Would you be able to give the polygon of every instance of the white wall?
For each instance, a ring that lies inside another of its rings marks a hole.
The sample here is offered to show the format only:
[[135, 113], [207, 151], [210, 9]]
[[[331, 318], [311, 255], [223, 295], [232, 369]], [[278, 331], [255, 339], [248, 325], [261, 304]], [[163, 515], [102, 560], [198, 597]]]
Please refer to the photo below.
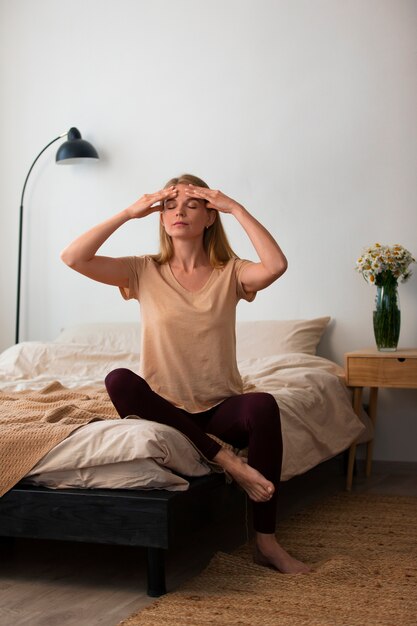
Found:
[[[330, 314], [334, 320], [321, 352], [341, 363], [345, 351], [374, 344], [371, 320], [374, 292], [352, 268], [363, 247], [375, 242], [400, 243], [417, 255], [417, 3], [413, 0], [143, 0], [1, 0], [1, 114], [0, 349], [14, 342], [18, 212], [21, 189], [30, 163], [47, 142], [74, 125], [100, 151], [100, 162], [66, 167], [54, 164], [57, 143], [42, 156], [33, 172], [26, 193], [25, 247], [21, 337], [28, 340], [53, 338], [63, 326], [83, 321], [136, 319], [136, 304], [123, 302], [115, 289], [93, 283], [67, 269], [59, 260], [59, 251], [77, 234], [135, 200], [141, 194], [159, 189], [170, 176], [190, 170], [245, 204], [275, 235], [289, 259], [289, 272], [251, 304], [241, 303], [240, 319], [296, 318]], [[416, 391], [384, 391], [380, 397], [380, 419], [374, 457], [387, 460], [417, 461]], [[157, 250], [157, 216], [126, 225], [103, 247], [109, 255], [140, 254]], [[400, 345], [417, 346], [417, 267], [413, 278], [400, 289], [403, 319]], [[226, 216], [224, 221], [234, 247], [242, 257], [253, 258], [253, 251], [240, 227]]]

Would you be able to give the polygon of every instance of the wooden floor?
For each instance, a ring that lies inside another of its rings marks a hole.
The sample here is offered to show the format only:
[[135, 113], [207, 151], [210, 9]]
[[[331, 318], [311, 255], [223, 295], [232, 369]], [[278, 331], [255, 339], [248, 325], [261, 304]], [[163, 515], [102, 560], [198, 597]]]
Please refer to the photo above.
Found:
[[[154, 601], [146, 595], [144, 552], [140, 549], [97, 545], [28, 540], [19, 540], [11, 553], [1, 553], [0, 572], [0, 626], [115, 626], [124, 617]], [[279, 518], [283, 518], [329, 494], [344, 490], [343, 458], [336, 458], [306, 475], [284, 483], [281, 489]], [[235, 533], [230, 537], [221, 529], [213, 529], [211, 533], [194, 537], [188, 549], [174, 552], [167, 557], [167, 590], [173, 590], [185, 580], [199, 572], [206, 566], [212, 554], [217, 550], [232, 550], [237, 544]], [[374, 463], [372, 477], [366, 481], [359, 469], [355, 478], [352, 496], [357, 492], [417, 496], [417, 465], [400, 463]]]

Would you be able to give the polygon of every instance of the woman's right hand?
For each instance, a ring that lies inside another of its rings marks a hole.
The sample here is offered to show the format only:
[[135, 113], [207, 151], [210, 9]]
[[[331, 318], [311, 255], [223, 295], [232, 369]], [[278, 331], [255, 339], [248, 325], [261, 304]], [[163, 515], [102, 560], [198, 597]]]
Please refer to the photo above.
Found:
[[130, 219], [137, 219], [145, 217], [155, 212], [161, 211], [165, 200], [176, 198], [178, 191], [174, 185], [170, 187], [151, 194], [145, 194], [134, 203], [127, 209]]
[[165, 200], [175, 198], [179, 192], [174, 186], [151, 194], [146, 194], [128, 208], [109, 218], [78, 237], [62, 251], [61, 258], [69, 267], [97, 281], [121, 287], [127, 287], [129, 283], [129, 277], [126, 264], [123, 259], [96, 255], [97, 251], [102, 245], [122, 224], [131, 219], [144, 217], [150, 214], [161, 210]]

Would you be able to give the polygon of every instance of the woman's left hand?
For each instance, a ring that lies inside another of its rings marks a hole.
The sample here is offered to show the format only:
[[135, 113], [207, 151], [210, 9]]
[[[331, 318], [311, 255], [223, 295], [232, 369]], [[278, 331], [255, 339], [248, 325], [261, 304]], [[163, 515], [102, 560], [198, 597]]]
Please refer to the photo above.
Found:
[[244, 229], [249, 237], [259, 257], [260, 263], [249, 263], [242, 271], [240, 277], [244, 290], [248, 293], [256, 292], [268, 286], [286, 271], [287, 265], [287, 260], [280, 247], [267, 229], [240, 204], [220, 191], [192, 185], [188, 185], [184, 193], [189, 197], [207, 201], [207, 208], [216, 210], [223, 213], [233, 214]]
[[185, 192], [187, 196], [207, 201], [207, 209], [214, 209], [223, 213], [232, 213], [237, 209], [243, 207], [237, 202], [220, 191], [194, 185], [190, 184], [187, 187]]

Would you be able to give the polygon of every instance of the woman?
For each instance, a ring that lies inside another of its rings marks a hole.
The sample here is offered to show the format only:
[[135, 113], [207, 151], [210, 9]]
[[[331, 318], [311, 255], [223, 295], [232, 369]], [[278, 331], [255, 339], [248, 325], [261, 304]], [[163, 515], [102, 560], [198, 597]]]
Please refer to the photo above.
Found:
[[[257, 291], [267, 287], [284, 273], [287, 267], [286, 257], [271, 235], [243, 206], [220, 191], [212, 190], [199, 178], [186, 174], [169, 181], [162, 190], [142, 197], [129, 207], [80, 236], [62, 252], [61, 258], [68, 266], [92, 279], [119, 287], [124, 299], [136, 298], [140, 303], [142, 324], [141, 377], [126, 369], [113, 370], [105, 379], [107, 390], [120, 416], [137, 415], [175, 427], [188, 437], [207, 459], [220, 465], [247, 493], [253, 504], [254, 527], [256, 534], [255, 560], [285, 573], [306, 573], [309, 568], [286, 552], [278, 543], [275, 536], [276, 503], [282, 460], [282, 442], [279, 409], [272, 395], [265, 393], [244, 393], [236, 362], [235, 329], [235, 309], [239, 299], [253, 300]], [[160, 211], [160, 254], [152, 256], [111, 258], [95, 254], [101, 246], [122, 224], [132, 219], [139, 219]], [[259, 263], [239, 260], [230, 247], [222, 226], [219, 213], [229, 213], [236, 218], [248, 235], [259, 257]], [[214, 440], [207, 432], [238, 448], [248, 447], [248, 463]]]

